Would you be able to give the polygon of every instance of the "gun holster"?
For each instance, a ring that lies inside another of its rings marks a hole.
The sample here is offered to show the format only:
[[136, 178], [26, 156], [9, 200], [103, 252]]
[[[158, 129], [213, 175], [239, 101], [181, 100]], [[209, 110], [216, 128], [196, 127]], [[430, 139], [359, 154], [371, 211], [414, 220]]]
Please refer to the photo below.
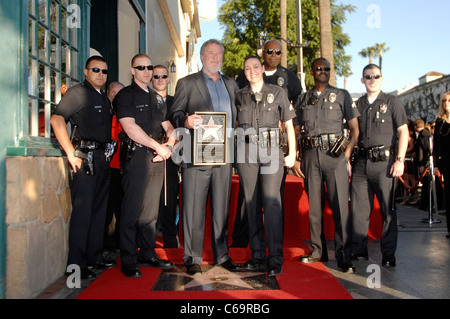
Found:
[[87, 175], [95, 175], [94, 162], [94, 157], [93, 150], [85, 150], [81, 149], [78, 147], [76, 147], [73, 155], [82, 159], [82, 167]]
[[346, 136], [342, 135], [335, 142], [330, 150], [331, 155], [336, 158], [340, 156], [345, 150], [349, 143], [349, 139]]
[[134, 141], [128, 137], [126, 133], [122, 131], [123, 132], [120, 132], [118, 136], [121, 142], [120, 146], [119, 155], [119, 161], [121, 165], [122, 166], [126, 164], [132, 157], [133, 154], [137, 147]]

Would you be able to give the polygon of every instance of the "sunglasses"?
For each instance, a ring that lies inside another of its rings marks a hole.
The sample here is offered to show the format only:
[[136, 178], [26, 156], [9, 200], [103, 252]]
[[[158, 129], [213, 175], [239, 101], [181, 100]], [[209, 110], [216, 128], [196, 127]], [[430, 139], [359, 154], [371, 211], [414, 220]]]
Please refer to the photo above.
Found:
[[380, 79], [381, 77], [381, 75], [365, 75], [364, 78], [368, 80], [372, 79], [372, 78], [376, 79]]
[[153, 65], [142, 66], [142, 65], [140, 66], [132, 67], [140, 71], [144, 71], [146, 69], [150, 71], [152, 71], [154, 69]]
[[107, 74], [108, 72], [108, 70], [107, 69], [93, 68], [88, 68], [86, 69], [90, 70], [95, 73], [99, 73], [100, 71], [104, 74]]
[[268, 55], [272, 55], [274, 53], [277, 55], [281, 55], [282, 51], [283, 50], [266, 49], [268, 50], [265, 50]]
[[154, 80], [155, 79], [159, 79], [162, 78], [163, 79], [167, 79], [168, 77], [168, 75], [153, 75]]
[[318, 67], [314, 69], [317, 71], [324, 71], [328, 72], [332, 69], [329, 67]]

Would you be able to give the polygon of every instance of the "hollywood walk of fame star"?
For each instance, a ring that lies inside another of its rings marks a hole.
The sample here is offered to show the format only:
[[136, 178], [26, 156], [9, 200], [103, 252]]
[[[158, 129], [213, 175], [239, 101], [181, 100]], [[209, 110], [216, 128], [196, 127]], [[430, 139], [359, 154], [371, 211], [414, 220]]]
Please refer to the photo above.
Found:
[[172, 275], [177, 276], [183, 278], [188, 278], [193, 279], [181, 287], [180, 286], [181, 290], [185, 290], [195, 288], [203, 289], [210, 285], [217, 284], [221, 284], [233, 287], [234, 290], [239, 289], [246, 289], [255, 290], [256, 288], [251, 285], [243, 280], [243, 278], [254, 277], [264, 275], [266, 274], [263, 272], [231, 272], [220, 266], [216, 266], [198, 275], [189, 275], [184, 272], [164, 272], [165, 275]]
[[215, 125], [214, 121], [212, 115], [207, 125], [200, 125], [200, 126], [205, 132], [203, 136], [203, 139], [205, 139], [210, 136], [211, 136], [216, 139], [214, 140], [219, 140], [219, 137], [217, 131], [224, 125]]

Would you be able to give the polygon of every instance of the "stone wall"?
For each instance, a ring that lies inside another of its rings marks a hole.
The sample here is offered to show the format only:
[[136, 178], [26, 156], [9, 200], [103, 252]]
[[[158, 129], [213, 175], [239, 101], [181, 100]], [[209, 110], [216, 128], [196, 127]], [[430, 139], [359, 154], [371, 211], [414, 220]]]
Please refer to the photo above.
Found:
[[68, 224], [71, 211], [71, 202], [68, 181], [67, 160], [63, 158], [51, 157], [6, 157], [6, 211], [7, 245], [6, 286], [6, 298], [33, 298], [40, 294], [43, 290], [63, 275], [65, 271], [68, 248], [67, 242], [68, 234]]

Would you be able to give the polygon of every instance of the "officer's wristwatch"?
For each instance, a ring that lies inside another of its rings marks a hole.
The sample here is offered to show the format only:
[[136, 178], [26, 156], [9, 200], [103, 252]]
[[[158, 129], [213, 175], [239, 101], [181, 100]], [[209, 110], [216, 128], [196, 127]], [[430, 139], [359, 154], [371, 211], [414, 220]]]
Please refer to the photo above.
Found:
[[166, 145], [168, 149], [172, 152], [173, 150], [173, 146], [169, 145]]
[[395, 159], [395, 161], [398, 161], [404, 163], [405, 162], [405, 158], [404, 157], [400, 157], [398, 155]]

